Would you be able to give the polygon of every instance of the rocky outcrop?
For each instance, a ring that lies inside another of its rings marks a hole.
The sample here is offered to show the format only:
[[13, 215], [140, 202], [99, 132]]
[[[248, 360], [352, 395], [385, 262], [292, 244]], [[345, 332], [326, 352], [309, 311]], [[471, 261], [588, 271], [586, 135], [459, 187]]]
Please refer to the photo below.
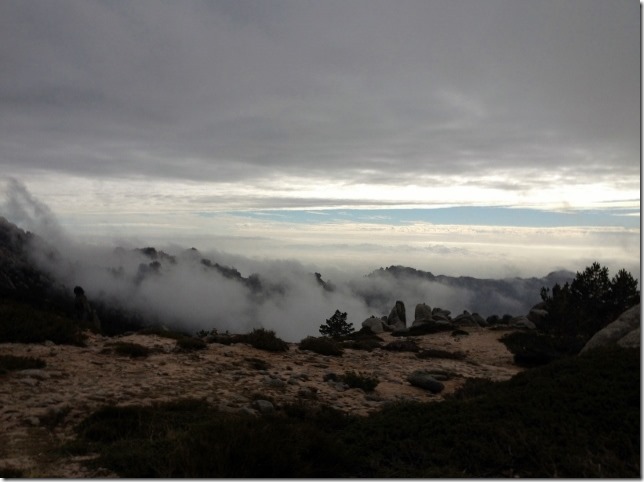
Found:
[[431, 307], [424, 303], [417, 304], [415, 309], [414, 324], [415, 325], [419, 323], [430, 322], [433, 320], [432, 315], [432, 311]]
[[384, 328], [382, 320], [373, 316], [363, 321], [361, 326], [364, 328], [369, 328], [372, 332], [376, 334], [384, 332]]
[[396, 301], [396, 302], [389, 315], [387, 318], [387, 324], [395, 330], [400, 330], [406, 328], [406, 315], [405, 306], [402, 301]]
[[641, 327], [640, 312], [640, 304], [637, 304], [624, 312], [614, 321], [596, 333], [586, 344], [580, 353], [583, 353], [596, 348], [615, 344], [626, 347], [640, 347], [640, 331]]
[[420, 370], [417, 370], [410, 374], [407, 379], [411, 385], [430, 391], [432, 393], [437, 394], [441, 392], [444, 388], [444, 384], [439, 381], [434, 377], [432, 373]]

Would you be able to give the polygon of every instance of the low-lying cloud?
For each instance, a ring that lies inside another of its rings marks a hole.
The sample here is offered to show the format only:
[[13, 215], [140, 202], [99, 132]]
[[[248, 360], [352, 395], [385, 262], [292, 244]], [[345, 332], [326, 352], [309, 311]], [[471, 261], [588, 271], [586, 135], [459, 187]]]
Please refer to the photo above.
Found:
[[34, 260], [70, 290], [76, 285], [82, 286], [90, 300], [119, 306], [150, 319], [192, 331], [216, 329], [220, 331], [243, 332], [260, 327], [273, 330], [286, 340], [297, 341], [309, 335], [318, 335], [319, 328], [337, 309], [348, 314], [348, 319], [358, 330], [366, 317], [387, 315], [397, 300], [403, 301], [407, 308], [408, 323], [412, 321], [416, 303], [425, 303], [458, 313], [464, 310], [477, 311], [485, 316], [495, 313], [525, 314], [529, 301], [539, 296], [518, 285], [517, 292], [510, 295], [506, 293], [480, 294], [466, 284], [456, 285], [447, 281], [427, 278], [422, 271], [398, 276], [387, 270], [379, 270], [365, 276], [337, 270], [330, 271], [331, 278], [315, 265], [305, 265], [295, 260], [259, 260], [217, 251], [200, 251], [176, 246], [148, 249], [144, 246], [112, 246], [81, 243], [60, 227], [53, 212], [41, 201], [32, 196], [18, 180], [11, 180], [3, 210], [11, 221], [41, 236], [42, 240], [34, 244]]

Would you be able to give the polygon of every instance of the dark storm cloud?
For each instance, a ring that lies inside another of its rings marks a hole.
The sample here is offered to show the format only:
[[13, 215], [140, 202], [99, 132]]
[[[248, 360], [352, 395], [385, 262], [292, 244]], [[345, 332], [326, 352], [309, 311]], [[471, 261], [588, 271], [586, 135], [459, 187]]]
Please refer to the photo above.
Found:
[[407, 183], [421, 176], [459, 175], [473, 178], [495, 172], [521, 173], [551, 171], [574, 172], [578, 181], [599, 177], [610, 182], [639, 174], [639, 5], [636, 1], [570, 0], [467, 0], [231, 1], [31, 1], [5, 0], [0, 5], [0, 164], [13, 176], [31, 168], [101, 177], [135, 175], [214, 181], [234, 181], [280, 175], [341, 178], [349, 182]]

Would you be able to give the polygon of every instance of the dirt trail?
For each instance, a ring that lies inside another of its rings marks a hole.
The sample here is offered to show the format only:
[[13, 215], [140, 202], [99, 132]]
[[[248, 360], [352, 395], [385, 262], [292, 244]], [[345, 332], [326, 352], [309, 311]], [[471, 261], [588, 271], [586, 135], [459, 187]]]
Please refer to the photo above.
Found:
[[[52, 454], [52, 449], [73, 437], [73, 427], [94, 410], [106, 404], [143, 404], [186, 397], [203, 398], [225, 410], [252, 410], [252, 400], [260, 396], [271, 399], [277, 406], [300, 399], [314, 400], [357, 415], [366, 415], [381, 408], [384, 404], [400, 400], [438, 401], [461, 386], [467, 378], [509, 379], [521, 369], [512, 363], [512, 355], [498, 339], [508, 332], [478, 329], [465, 336], [454, 337], [448, 332], [414, 338], [422, 349], [432, 348], [465, 353], [465, 360], [441, 359], [419, 359], [413, 353], [378, 350], [371, 351], [345, 350], [343, 357], [331, 357], [300, 350], [292, 343], [288, 352], [271, 353], [255, 349], [245, 344], [224, 345], [212, 344], [205, 350], [187, 353], [175, 352], [175, 340], [151, 335], [133, 335], [110, 338], [89, 334], [86, 347], [45, 344], [0, 344], [0, 354], [42, 358], [47, 364], [44, 369], [13, 372], [0, 377], [0, 467], [20, 468], [28, 477], [109, 477], [106, 471], [91, 472], [82, 466], [82, 459]], [[437, 396], [409, 384], [406, 377], [415, 370], [442, 370], [452, 372], [455, 377], [445, 382], [445, 390]], [[331, 372], [340, 375], [350, 371], [377, 378], [380, 382], [374, 393], [368, 394], [358, 389], [346, 389], [324, 381], [324, 376]], [[136, 343], [155, 350], [147, 358], [135, 359], [114, 354], [108, 345], [117, 341]], [[397, 339], [385, 333], [382, 337], [386, 343]], [[266, 363], [266, 369], [258, 369], [258, 359]]]

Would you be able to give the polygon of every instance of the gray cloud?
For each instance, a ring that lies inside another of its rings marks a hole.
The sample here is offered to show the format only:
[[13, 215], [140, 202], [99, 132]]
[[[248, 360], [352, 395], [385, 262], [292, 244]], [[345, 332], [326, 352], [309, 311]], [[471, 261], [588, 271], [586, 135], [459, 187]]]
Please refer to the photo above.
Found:
[[589, 0], [540, 1], [462, 0], [273, 1], [151, 2], [95, 1], [25, 2], [10, 0], [0, 3], [0, 162], [6, 172], [16, 175], [30, 169], [73, 173], [90, 177], [138, 175], [208, 181], [237, 181], [286, 175], [323, 179], [330, 176], [353, 182], [406, 183], [423, 176], [459, 175], [472, 178], [503, 170], [532, 183], [531, 170], [584, 173], [583, 180], [599, 176], [608, 181], [639, 177], [639, 10], [636, 2]]

